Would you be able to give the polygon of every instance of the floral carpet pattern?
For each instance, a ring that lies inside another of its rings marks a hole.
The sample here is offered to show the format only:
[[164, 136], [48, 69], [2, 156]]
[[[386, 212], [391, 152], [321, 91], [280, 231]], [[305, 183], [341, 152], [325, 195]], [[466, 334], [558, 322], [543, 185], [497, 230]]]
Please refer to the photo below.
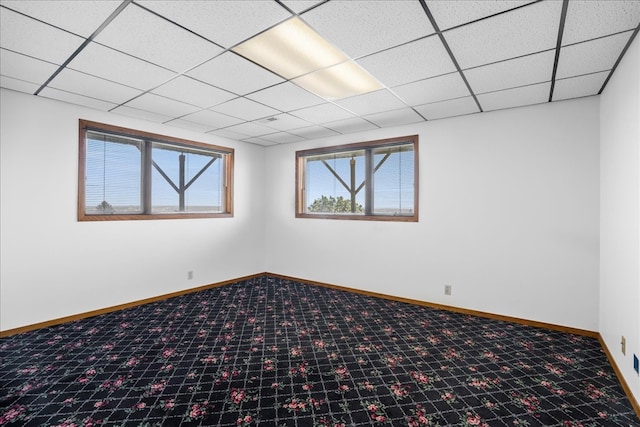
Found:
[[640, 426], [631, 406], [596, 339], [397, 302], [265, 276], [138, 307], [0, 339], [0, 425], [49, 426], [415, 426]]

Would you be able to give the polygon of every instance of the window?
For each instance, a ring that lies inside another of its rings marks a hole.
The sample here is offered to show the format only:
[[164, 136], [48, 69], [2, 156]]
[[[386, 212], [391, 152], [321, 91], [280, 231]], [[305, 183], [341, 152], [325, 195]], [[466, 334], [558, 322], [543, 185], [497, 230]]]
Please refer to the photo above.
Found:
[[418, 135], [300, 151], [296, 152], [296, 216], [304, 218], [353, 219], [401, 221], [418, 221]]
[[87, 121], [80, 120], [79, 178], [78, 219], [82, 221], [222, 217], [233, 216], [232, 191], [233, 161], [233, 149], [205, 144]]

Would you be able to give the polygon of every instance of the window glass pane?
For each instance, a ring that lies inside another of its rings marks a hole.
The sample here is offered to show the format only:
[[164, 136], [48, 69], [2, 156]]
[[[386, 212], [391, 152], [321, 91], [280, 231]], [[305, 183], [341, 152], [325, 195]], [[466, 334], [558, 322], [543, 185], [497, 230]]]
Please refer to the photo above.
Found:
[[132, 214], [141, 212], [141, 144], [138, 140], [108, 136], [88, 131], [86, 142], [85, 204], [85, 212], [89, 215]]
[[296, 152], [296, 217], [311, 218], [367, 220], [418, 222], [418, 167], [416, 163], [418, 150], [418, 135], [347, 144], [333, 147], [323, 147]]
[[414, 203], [414, 154], [412, 144], [392, 147], [378, 148], [374, 150], [374, 165], [377, 169], [374, 174], [374, 180], [373, 213], [384, 215], [413, 215]]
[[[305, 172], [306, 182], [306, 209], [308, 213], [357, 214], [364, 214], [364, 208], [365, 190], [364, 186], [365, 164], [364, 151], [355, 151], [307, 157]], [[355, 204], [352, 206], [352, 194], [355, 194]]]
[[78, 206], [78, 221], [111, 220], [233, 217], [233, 149], [88, 121], [80, 120], [80, 146]]
[[152, 212], [158, 214], [184, 212], [224, 212], [223, 161], [220, 154], [202, 152], [157, 144], [153, 144], [152, 153], [153, 162], [152, 179]]
[[225, 208], [224, 203], [224, 159], [219, 155], [208, 155], [196, 153], [188, 153], [186, 156], [185, 166], [186, 172], [186, 183], [191, 185], [186, 189], [185, 200], [186, 210], [189, 212], [224, 212]]

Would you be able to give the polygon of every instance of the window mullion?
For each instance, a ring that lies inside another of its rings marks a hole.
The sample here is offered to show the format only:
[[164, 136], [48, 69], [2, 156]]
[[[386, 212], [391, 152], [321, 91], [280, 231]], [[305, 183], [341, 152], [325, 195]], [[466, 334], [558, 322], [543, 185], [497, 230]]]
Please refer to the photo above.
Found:
[[373, 179], [374, 175], [373, 158], [373, 150], [370, 148], [366, 148], [365, 151], [365, 215], [369, 216], [373, 214], [373, 193]]
[[186, 157], [184, 153], [181, 153], [178, 158], [179, 162], [179, 207], [178, 209], [180, 213], [185, 211], [185, 166]]
[[152, 143], [149, 141], [143, 141], [144, 149], [144, 153], [142, 157], [143, 166], [142, 168], [143, 172], [141, 177], [142, 181], [142, 206], [143, 214], [151, 214], [152, 206], [152, 167], [153, 163], [152, 154]]
[[224, 204], [223, 211], [230, 212], [233, 205], [233, 201], [232, 194], [230, 190], [232, 183], [232, 179], [233, 167], [232, 160], [230, 155], [226, 155], [223, 157], [224, 161], [222, 163], [223, 167], [222, 171], [223, 181], [223, 186], [225, 193]]

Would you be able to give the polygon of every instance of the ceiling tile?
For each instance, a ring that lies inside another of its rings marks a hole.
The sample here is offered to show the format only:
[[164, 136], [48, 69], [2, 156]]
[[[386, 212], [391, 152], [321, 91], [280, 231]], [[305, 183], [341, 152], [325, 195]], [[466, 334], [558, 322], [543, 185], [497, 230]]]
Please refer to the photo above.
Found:
[[231, 52], [227, 52], [194, 69], [186, 74], [204, 82], [237, 94], [242, 95], [252, 92], [283, 82], [284, 80], [276, 75]]
[[372, 122], [381, 127], [389, 127], [398, 126], [425, 121], [422, 117], [411, 108], [402, 109], [369, 115], [365, 116], [364, 118], [371, 122]]
[[537, 3], [490, 18], [445, 32], [444, 36], [462, 69], [473, 67], [528, 54], [555, 48], [561, 13], [562, 1], [546, 1]]
[[488, 111], [522, 106], [547, 102], [549, 98], [550, 87], [550, 83], [539, 84], [511, 89], [478, 95], [477, 97], [484, 111]]
[[361, 118], [356, 117], [328, 123], [323, 125], [337, 132], [345, 134], [346, 133], [350, 133], [364, 131], [378, 128], [379, 127]]
[[304, 140], [302, 137], [285, 132], [279, 132], [275, 133], [261, 136], [260, 139], [266, 140], [275, 143], [279, 144], [288, 143], [298, 142]]
[[259, 121], [257, 122], [261, 124], [282, 131], [304, 127], [310, 125], [310, 123], [289, 114], [280, 114]]
[[634, 0], [623, 1], [619, 0], [602, 1], [584, 0], [573, 0], [569, 2], [562, 41], [564, 45], [574, 43], [633, 29], [640, 23], [640, 1]]
[[303, 19], [314, 28], [317, 32], [351, 57], [355, 58], [401, 44], [434, 33], [427, 16], [418, 1], [353, 1], [330, 1], [302, 15]]
[[247, 98], [269, 105], [281, 111], [286, 112], [306, 107], [320, 104], [325, 102], [323, 99], [309, 92], [290, 82], [287, 82], [247, 95]]
[[222, 48], [210, 42], [139, 7], [134, 4], [127, 7], [96, 37], [95, 41], [121, 51], [177, 72], [183, 72], [213, 57], [222, 52]]
[[488, 92], [543, 82], [551, 80], [555, 56], [555, 50], [549, 51], [500, 62], [476, 68], [465, 70], [464, 73], [474, 93], [481, 93]]
[[211, 134], [230, 139], [232, 140], [239, 141], [247, 137], [246, 135], [238, 134], [240, 133], [229, 131], [231, 130], [223, 129], [218, 129], [213, 131], [207, 132], [207, 133]]
[[191, 78], [184, 76], [180, 76], [151, 91], [154, 93], [204, 108], [214, 106], [237, 97], [237, 95], [231, 93], [214, 87]]
[[4, 76], [15, 78], [33, 83], [39, 86], [43, 84], [59, 67], [53, 64], [16, 53], [4, 49], [0, 49], [0, 74]]
[[230, 6], [229, 2], [221, 1], [175, 1], [143, 0], [138, 3], [144, 6], [204, 37], [227, 48], [232, 46], [282, 21], [292, 15], [274, 1], [236, 1]]
[[165, 122], [166, 125], [173, 126], [194, 131], [201, 132], [205, 133], [212, 130], [212, 127], [196, 123], [181, 119], [176, 119]]
[[331, 104], [328, 103], [320, 105], [306, 108], [294, 111], [290, 113], [309, 122], [319, 124], [353, 117], [353, 115], [343, 109]]
[[132, 117], [154, 122], [162, 123], [167, 121], [171, 119], [171, 117], [142, 110], [126, 106], [120, 106], [111, 111], [111, 112], [125, 116]]
[[68, 103], [84, 106], [103, 111], [109, 111], [118, 105], [116, 104], [107, 102], [81, 95], [60, 90], [48, 87], [45, 87], [39, 94], [39, 96], [54, 99]]
[[187, 115], [181, 118], [189, 121], [208, 126], [212, 129], [221, 128], [238, 124], [243, 122], [240, 119], [206, 109]]
[[21, 15], [8, 9], [2, 8], [0, 15], [0, 47], [60, 65], [84, 42], [83, 38], [77, 36]]
[[0, 87], [3, 88], [17, 91], [26, 93], [33, 94], [38, 90], [40, 86], [32, 83], [17, 79], [0, 75]]
[[174, 100], [150, 93], [146, 93], [130, 101], [125, 105], [135, 108], [175, 118], [189, 114], [199, 110], [199, 107], [184, 103]]
[[[478, 112], [478, 108], [418, 0], [367, 1], [361, 0], [241, 0], [231, 1], [137, 0], [124, 3], [120, 0], [0, 0], [0, 87], [33, 94], [121, 4], [127, 6], [40, 92], [43, 97], [163, 123], [263, 145], [282, 143], [374, 128], [418, 123], [424, 120]], [[505, 0], [425, 0], [483, 109], [490, 110], [547, 102], [562, 5], [561, 1]], [[289, 18], [296, 13], [338, 48], [348, 54], [384, 85], [384, 89], [331, 103], [226, 49]], [[640, 0], [571, 0], [568, 5], [553, 101], [597, 94], [640, 20]]]
[[405, 107], [407, 106], [389, 91], [385, 89], [341, 100], [335, 103], [358, 115], [363, 115], [398, 109]]
[[269, 116], [272, 116], [280, 113], [279, 111], [245, 98], [237, 98], [235, 99], [211, 108], [209, 109], [225, 114], [249, 121]]
[[323, 2], [325, 0], [312, 0], [308, 1], [304, 0], [282, 0], [280, 1], [295, 13], [299, 14], [318, 4]]
[[415, 108], [418, 112], [429, 120], [432, 120], [469, 114], [480, 112], [475, 102], [472, 97], [464, 97], [466, 98], [461, 98], [423, 105]]
[[270, 128], [254, 122], [246, 122], [226, 128], [226, 130], [250, 137], [253, 137], [275, 133], [274, 129]]
[[381, 82], [389, 87], [411, 82], [455, 71], [456, 69], [450, 57], [437, 36], [432, 36], [369, 56], [356, 61]]
[[632, 32], [627, 32], [615, 35], [581, 43], [562, 47], [560, 53], [556, 78], [568, 77], [602, 71], [611, 69], [631, 36]]
[[311, 126], [290, 131], [293, 134], [306, 139], [313, 139], [339, 135], [339, 133], [321, 126], [317, 126], [313, 125], [315, 126]]
[[141, 91], [136, 89], [73, 70], [66, 68], [61, 71], [50, 83], [48, 86], [54, 88], [74, 93], [80, 94], [112, 103], [121, 104], [142, 93]]
[[263, 146], [269, 146], [276, 145], [276, 143], [269, 141], [266, 140], [262, 137], [259, 138], [253, 137], [249, 138], [242, 139], [243, 143], [244, 142], [250, 143]]
[[450, 99], [469, 96], [470, 94], [468, 89], [459, 73], [458, 72], [415, 82], [393, 88], [393, 91], [410, 106], [420, 105]]
[[507, 1], [483, 0], [469, 0], [461, 1], [439, 0], [427, 0], [427, 6], [432, 13], [437, 24], [440, 30], [443, 31], [452, 27], [464, 24], [533, 2], [530, 0], [526, 1], [512, 0]]
[[602, 72], [576, 77], [556, 80], [554, 88], [553, 101], [588, 96], [593, 95], [597, 95], [609, 73], [609, 71]]
[[96, 43], [90, 43], [68, 64], [70, 68], [100, 77], [118, 83], [144, 90], [149, 90], [159, 85], [175, 76], [175, 73], [101, 45]]
[[30, 16], [86, 38], [95, 32], [98, 28], [117, 8], [123, 2], [120, 0], [85, 0], [81, 1], [73, 0], [37, 1], [11, 0], [13, 1], [2, 0], [2, 5], [18, 11]]

